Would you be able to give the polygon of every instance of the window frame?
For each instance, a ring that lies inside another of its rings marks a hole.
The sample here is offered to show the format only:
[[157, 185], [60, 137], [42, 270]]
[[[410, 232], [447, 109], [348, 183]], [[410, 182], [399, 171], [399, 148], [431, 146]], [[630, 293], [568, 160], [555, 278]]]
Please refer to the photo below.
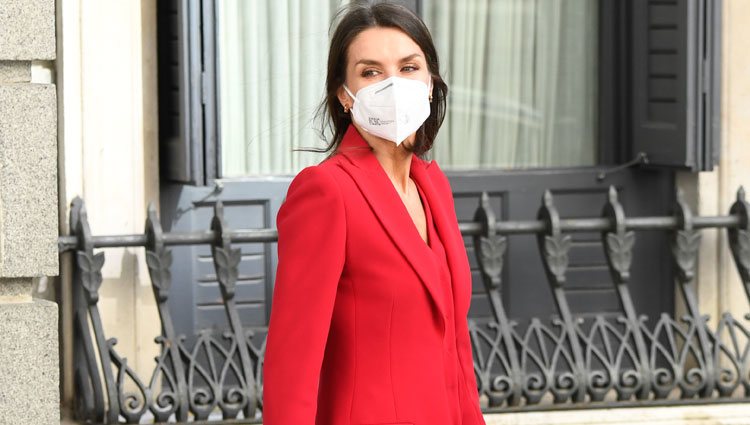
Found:
[[[183, 54], [182, 84], [189, 83], [187, 107], [183, 107], [182, 135], [185, 149], [189, 150], [191, 160], [185, 165], [193, 168], [184, 174], [182, 179], [162, 173], [164, 180], [201, 186], [213, 184], [216, 179], [222, 178], [221, 165], [221, 138], [219, 120], [221, 115], [218, 90], [219, 66], [217, 54], [216, 19], [216, 0], [165, 0], [182, 6], [182, 18], [186, 20], [188, 28], [181, 27]], [[634, 66], [648, 66], [643, 58], [635, 58], [634, 9], [654, 6], [650, 0], [634, 0], [627, 2], [616, 0], [599, 0], [598, 90], [597, 161], [596, 167], [614, 166], [628, 162], [638, 155], [634, 150], [633, 132], [636, 124], [633, 117], [633, 90], [646, 90], [634, 83]], [[718, 160], [720, 69], [719, 59], [721, 16], [721, 0], [697, 0], [698, 4], [693, 12], [703, 22], [687, 23], [687, 43], [697, 43], [696, 49], [704, 54], [700, 64], [686, 64], [698, 68], [690, 71], [702, 73], [697, 78], [701, 83], [699, 89], [705, 100], [687, 113], [695, 120], [703, 119], [705, 124], [695, 136], [695, 140], [686, 140], [685, 151], [692, 150], [699, 153], [682, 164], [651, 164], [695, 171], [710, 170]], [[173, 166], [169, 162], [175, 155], [160, 148], [163, 171]], [[400, 0], [421, 16], [423, 0]], [[161, 69], [166, 53], [161, 51], [159, 58]], [[160, 75], [160, 95], [166, 83]], [[669, 4], [680, 4], [691, 0], [675, 0]], [[160, 27], [159, 34], [161, 48], [164, 35]], [[160, 146], [168, 138], [160, 134]], [[567, 168], [591, 168], [591, 165]]]

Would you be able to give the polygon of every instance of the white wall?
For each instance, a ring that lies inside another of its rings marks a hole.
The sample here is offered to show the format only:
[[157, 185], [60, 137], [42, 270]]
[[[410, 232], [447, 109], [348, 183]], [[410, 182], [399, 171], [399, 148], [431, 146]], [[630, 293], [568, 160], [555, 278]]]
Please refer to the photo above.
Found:
[[[741, 185], [750, 192], [750, 72], [750, 54], [750, 26], [746, 24], [750, 18], [750, 0], [723, 0], [722, 59], [722, 131], [720, 163], [713, 171], [698, 173], [680, 173], [677, 180], [695, 214], [710, 216], [727, 214], [736, 197], [736, 191]], [[726, 230], [711, 229], [703, 232], [698, 271], [698, 296], [702, 313], [710, 315], [713, 327], [722, 312], [729, 311], [737, 318], [743, 317], [750, 309], [745, 293], [729, 248]]]
[[[146, 209], [148, 201], [158, 202], [156, 40], [156, 2], [147, 0], [58, 0], [58, 82], [60, 93], [60, 177], [61, 228], [67, 233], [69, 203], [78, 195], [85, 201], [93, 235], [103, 235], [143, 233]], [[118, 338], [117, 350], [138, 370], [152, 370], [157, 351], [152, 339], [159, 332], [157, 315], [142, 251], [135, 249], [107, 249], [100, 305], [106, 332]], [[63, 280], [64, 334], [64, 371], [71, 371], [70, 283], [69, 276]], [[64, 398], [69, 400], [73, 380], [65, 379]]]

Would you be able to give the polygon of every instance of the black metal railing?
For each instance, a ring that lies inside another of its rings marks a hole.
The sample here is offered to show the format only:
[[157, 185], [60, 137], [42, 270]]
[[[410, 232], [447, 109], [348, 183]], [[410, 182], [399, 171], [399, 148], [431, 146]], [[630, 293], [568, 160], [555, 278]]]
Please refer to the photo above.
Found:
[[[678, 193], [672, 216], [628, 218], [618, 201], [615, 189], [611, 187], [600, 218], [562, 219], [547, 191], [535, 221], [497, 221], [485, 192], [472, 222], [458, 223], [463, 235], [472, 236], [492, 316], [488, 322], [469, 321], [476, 375], [486, 412], [536, 408], [625, 404], [656, 404], [747, 400], [750, 395], [750, 325], [750, 314], [740, 319], [724, 312], [713, 329], [699, 309], [694, 281], [702, 229], [724, 227], [741, 280], [750, 301], [750, 207], [741, 188], [728, 216], [694, 217]], [[241, 252], [232, 243], [276, 241], [275, 229], [231, 230], [226, 225], [221, 202], [216, 203], [210, 231], [187, 233], [163, 233], [154, 206], [149, 206], [144, 235], [94, 236], [90, 232], [83, 200], [73, 201], [70, 218], [71, 236], [60, 236], [60, 252], [75, 250], [74, 298], [76, 411], [79, 419], [101, 423], [156, 421], [205, 421], [219, 416], [224, 422], [243, 417], [245, 422], [261, 422], [263, 336], [243, 328], [233, 299]], [[160, 333], [154, 341], [162, 347], [148, 381], [143, 380], [116, 351], [116, 339], [106, 337], [97, 303], [105, 256], [95, 248], [144, 247], [148, 269], [161, 320]], [[167, 306], [171, 285], [172, 245], [210, 244], [215, 271], [228, 320], [227, 332], [219, 335], [210, 330], [201, 331], [189, 346], [185, 335], [177, 335]], [[679, 319], [665, 313], [651, 321], [637, 314], [628, 286], [636, 230], [657, 230], [669, 232], [677, 282], [688, 312]], [[535, 234], [558, 314], [550, 320], [535, 318], [522, 327], [507, 316], [500, 291], [508, 234]], [[600, 232], [606, 258], [622, 311], [614, 317], [602, 313], [586, 320], [572, 314], [566, 298], [566, 273], [572, 232]]]

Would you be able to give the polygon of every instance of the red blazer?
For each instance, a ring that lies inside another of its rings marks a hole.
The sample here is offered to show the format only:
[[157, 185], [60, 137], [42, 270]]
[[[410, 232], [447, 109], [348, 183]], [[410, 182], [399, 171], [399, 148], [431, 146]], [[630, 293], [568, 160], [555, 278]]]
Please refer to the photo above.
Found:
[[[263, 425], [485, 425], [479, 405], [467, 320], [472, 285], [467, 253], [458, 227], [450, 183], [435, 161], [427, 162], [413, 155], [409, 173], [424, 192], [432, 211], [437, 231], [445, 248], [453, 286], [455, 322], [450, 321], [441, 297], [437, 273], [416, 244], [424, 244], [404, 204], [374, 154], [354, 126], [350, 125], [335, 156], [317, 165], [304, 168], [292, 181], [276, 218], [278, 233], [278, 263], [263, 368]], [[458, 382], [446, 376], [460, 376]]]

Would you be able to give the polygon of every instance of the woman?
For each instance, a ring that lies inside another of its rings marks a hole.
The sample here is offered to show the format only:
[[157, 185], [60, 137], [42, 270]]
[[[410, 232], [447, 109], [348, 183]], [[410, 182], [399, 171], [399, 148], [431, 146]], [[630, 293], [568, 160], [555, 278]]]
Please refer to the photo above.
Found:
[[471, 290], [471, 277], [467, 255], [458, 226], [449, 182], [435, 161], [428, 162], [420, 157], [430, 149], [444, 116], [447, 87], [440, 76], [436, 51], [425, 24], [407, 8], [387, 3], [365, 5], [355, 3], [343, 16], [332, 38], [328, 61], [326, 112], [333, 128], [335, 152], [319, 164], [304, 168], [292, 181], [277, 216], [278, 242], [278, 264], [264, 362], [263, 416], [265, 425], [408, 425], [484, 425], [479, 405], [467, 321]]

